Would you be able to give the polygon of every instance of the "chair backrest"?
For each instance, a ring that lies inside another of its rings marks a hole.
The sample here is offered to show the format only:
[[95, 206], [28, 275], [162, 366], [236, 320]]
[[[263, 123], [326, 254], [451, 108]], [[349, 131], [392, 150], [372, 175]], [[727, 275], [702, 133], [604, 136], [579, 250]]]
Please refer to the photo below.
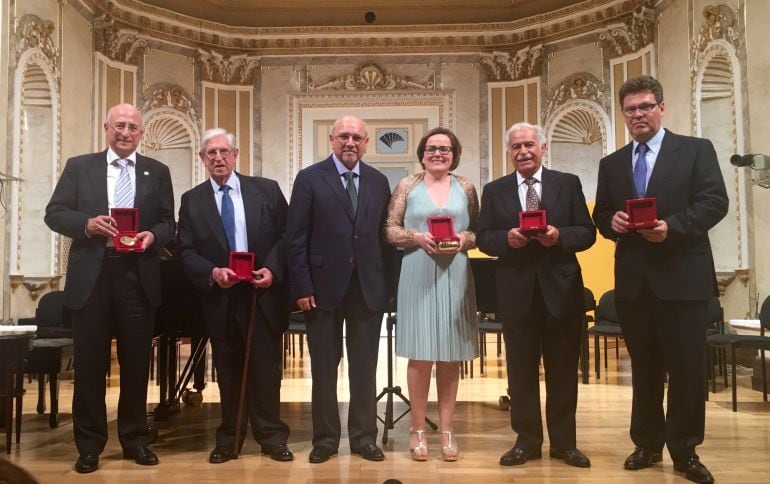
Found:
[[713, 296], [709, 301], [707, 312], [707, 329], [721, 330], [724, 326], [724, 311], [717, 296]]
[[615, 305], [614, 290], [610, 290], [602, 295], [596, 308], [595, 317], [595, 325], [600, 325], [604, 324], [606, 325], [619, 324]]
[[588, 288], [584, 286], [584, 307], [585, 313], [596, 309], [596, 302], [595, 297], [592, 291]]
[[64, 291], [53, 291], [43, 295], [40, 299], [35, 316], [37, 326], [58, 327], [64, 327], [71, 326], [70, 322], [69, 311], [64, 305]]
[[497, 266], [497, 259], [470, 258], [470, 263], [474, 279], [477, 309], [479, 312], [489, 314], [497, 312], [497, 300], [496, 281], [495, 277]]
[[759, 316], [761, 328], [765, 331], [770, 331], [770, 295], [764, 301], [761, 308]]

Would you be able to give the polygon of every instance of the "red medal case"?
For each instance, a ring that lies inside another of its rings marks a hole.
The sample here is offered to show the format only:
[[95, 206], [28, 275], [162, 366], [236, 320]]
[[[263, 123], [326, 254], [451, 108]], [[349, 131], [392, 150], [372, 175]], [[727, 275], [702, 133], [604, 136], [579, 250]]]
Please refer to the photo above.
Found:
[[547, 230], [547, 225], [546, 210], [531, 210], [527, 211], [519, 211], [519, 232], [526, 236], [534, 236], [541, 233], [545, 233]]
[[460, 247], [460, 239], [455, 234], [454, 230], [453, 217], [449, 216], [432, 216], [427, 219], [429, 230], [435, 241], [439, 252], [444, 251], [449, 251]]
[[651, 228], [656, 226], [657, 215], [656, 198], [642, 198], [626, 200], [626, 212], [629, 217], [627, 229], [632, 230]]
[[119, 252], [143, 252], [142, 243], [136, 241], [135, 237], [138, 232], [138, 208], [112, 208], [110, 211], [110, 216], [115, 219], [118, 233], [113, 239], [115, 250]]
[[231, 251], [229, 254], [229, 268], [237, 275], [233, 276], [230, 276], [229, 280], [250, 281], [254, 279], [253, 270], [255, 257], [254, 253], [248, 252], [239, 252]]

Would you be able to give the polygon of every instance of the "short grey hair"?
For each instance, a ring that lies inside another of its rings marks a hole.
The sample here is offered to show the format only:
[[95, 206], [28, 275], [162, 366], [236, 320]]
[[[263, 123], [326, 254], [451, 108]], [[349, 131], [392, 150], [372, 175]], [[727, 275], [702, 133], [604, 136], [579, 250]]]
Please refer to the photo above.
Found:
[[217, 137], [225, 136], [231, 149], [233, 150], [237, 148], [236, 140], [235, 136], [231, 133], [222, 128], [213, 128], [204, 132], [201, 137], [200, 154], [204, 154], [206, 143], [210, 140]]
[[511, 126], [506, 132], [504, 137], [505, 149], [507, 154], [510, 150], [510, 144], [509, 139], [512, 134], [520, 130], [527, 129], [533, 129], [536, 133], [539, 146], [543, 146], [547, 142], [544, 129], [540, 126], [524, 122], [519, 122]]

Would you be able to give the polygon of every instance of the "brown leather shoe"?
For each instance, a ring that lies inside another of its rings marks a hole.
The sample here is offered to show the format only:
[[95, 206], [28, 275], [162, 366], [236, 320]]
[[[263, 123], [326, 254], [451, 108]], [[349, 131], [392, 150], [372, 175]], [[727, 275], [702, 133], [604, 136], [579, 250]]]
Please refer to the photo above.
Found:
[[637, 470], [649, 467], [662, 460], [662, 455], [661, 451], [639, 446], [635, 449], [633, 453], [628, 456], [624, 464], [624, 468], [628, 470]]
[[504, 454], [501, 457], [499, 463], [505, 466], [512, 466], [521, 465], [530, 460], [541, 459], [541, 449], [533, 450], [528, 450], [518, 446], [514, 446]]

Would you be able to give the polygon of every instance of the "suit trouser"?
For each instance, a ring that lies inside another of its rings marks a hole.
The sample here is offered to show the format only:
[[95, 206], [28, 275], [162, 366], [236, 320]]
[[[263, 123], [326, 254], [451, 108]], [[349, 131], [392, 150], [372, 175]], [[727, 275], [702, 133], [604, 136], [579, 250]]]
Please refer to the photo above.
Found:
[[539, 362], [542, 355], [545, 374], [546, 396], [546, 417], [550, 446], [562, 449], [576, 448], [576, 410], [578, 389], [577, 372], [582, 327], [579, 312], [574, 317], [556, 318], [550, 315], [546, 309], [540, 290], [536, 288], [529, 313], [523, 318], [507, 318], [503, 320], [503, 331], [506, 348], [506, 360], [510, 400], [511, 427], [518, 435], [516, 445], [528, 450], [538, 450], [543, 444], [543, 434], [540, 401]]
[[131, 254], [115, 257], [105, 254], [104, 262], [93, 291], [82, 309], [72, 311], [75, 369], [73, 403], [73, 426], [76, 445], [80, 454], [100, 454], [104, 448], [107, 440], [107, 421], [105, 400], [106, 378], [110, 363], [112, 337], [117, 339], [117, 354], [120, 367], [120, 391], [118, 405], [118, 433], [121, 446], [125, 449], [148, 444], [151, 440], [147, 425], [146, 408], [148, 378], [154, 323], [154, 310], [145, 296], [138, 275], [135, 256]]
[[[282, 352], [282, 335], [273, 329], [257, 304], [252, 335], [250, 361], [247, 378], [245, 404], [246, 413], [241, 423], [239, 450], [245, 438], [247, 421], [251, 426], [254, 439], [262, 446], [273, 447], [287, 443], [290, 431], [288, 425], [280, 419], [280, 399]], [[245, 344], [251, 300], [251, 285], [240, 284], [228, 290], [228, 315], [224, 325], [224, 336], [211, 336], [214, 365], [217, 371], [220, 394], [222, 421], [216, 432], [216, 446], [232, 450], [235, 440], [235, 431], [245, 353]]]
[[369, 310], [363, 298], [357, 273], [355, 271], [340, 307], [330, 310], [317, 309], [306, 312], [308, 344], [311, 359], [312, 389], [313, 445], [321, 445], [337, 449], [340, 441], [341, 429], [337, 396], [337, 379], [338, 367], [342, 357], [343, 319], [346, 323], [345, 327], [350, 399], [348, 418], [348, 431], [351, 450], [370, 443], [375, 443], [377, 436], [376, 395], [376, 374], [380, 332], [383, 313]]
[[[666, 444], [673, 459], [678, 460], [687, 457], [703, 441], [705, 422], [705, 354], [707, 301], [665, 301], [656, 297], [645, 281], [637, 298], [632, 301], [616, 300], [616, 306], [624, 337], [631, 358], [633, 397], [630, 433], [634, 445], [660, 450]], [[668, 377], [667, 411], [664, 417], [663, 402], [666, 373]]]

